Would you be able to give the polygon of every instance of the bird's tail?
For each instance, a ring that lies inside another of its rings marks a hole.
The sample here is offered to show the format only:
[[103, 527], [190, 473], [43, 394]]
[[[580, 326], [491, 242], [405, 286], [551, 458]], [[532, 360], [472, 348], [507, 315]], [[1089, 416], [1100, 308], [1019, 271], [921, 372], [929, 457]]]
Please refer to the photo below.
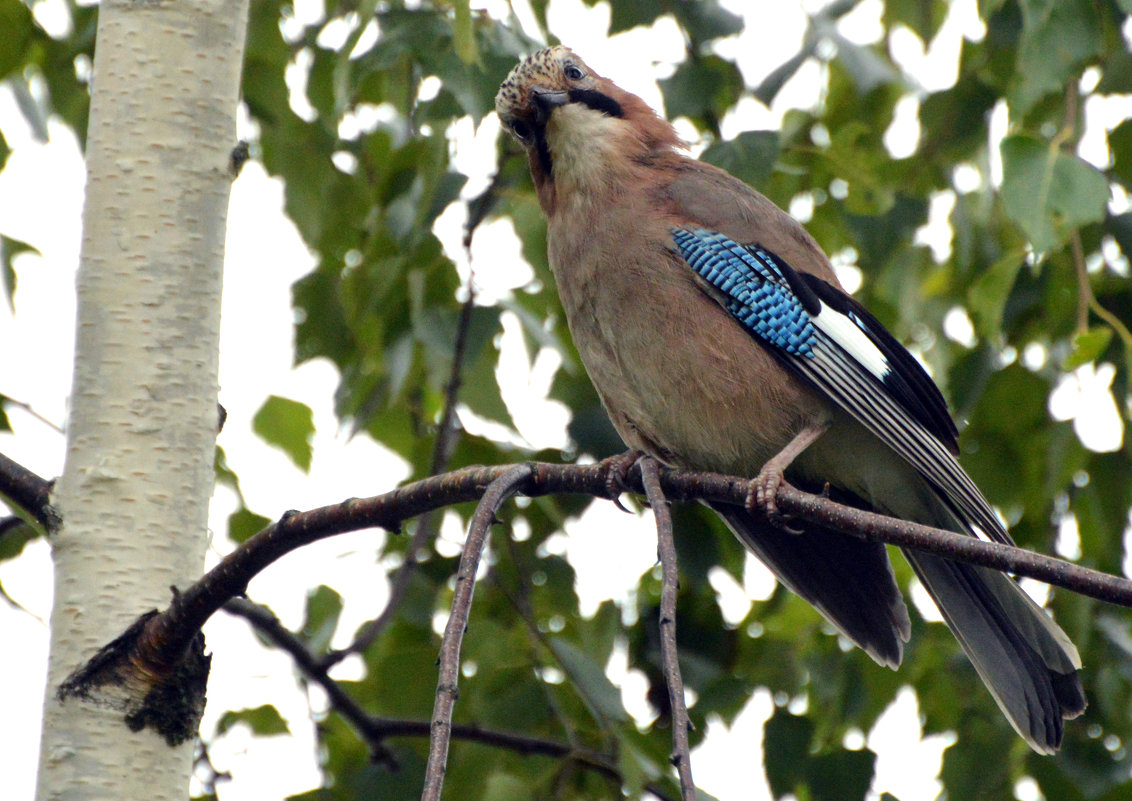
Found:
[[711, 504], [738, 537], [789, 588], [810, 603], [844, 634], [880, 664], [895, 668], [901, 661], [904, 643], [910, 638], [910, 621], [883, 544], [870, 542], [807, 522], [804, 533], [796, 534], [778, 528], [738, 506]]
[[993, 697], [1018, 733], [1039, 753], [1053, 753], [1061, 743], [1064, 719], [1076, 717], [1086, 708], [1086, 699], [1077, 672], [1082, 665], [1077, 650], [1061, 628], [1008, 576], [1000, 572], [906, 550], [906, 556]]

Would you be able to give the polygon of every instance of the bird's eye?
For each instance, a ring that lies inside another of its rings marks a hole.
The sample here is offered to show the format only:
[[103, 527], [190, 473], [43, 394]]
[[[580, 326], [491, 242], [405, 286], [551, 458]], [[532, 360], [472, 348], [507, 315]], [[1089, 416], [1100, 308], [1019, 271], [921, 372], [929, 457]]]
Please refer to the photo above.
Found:
[[567, 79], [574, 81], [581, 80], [584, 76], [584, 72], [576, 65], [571, 64], [564, 67], [564, 74]]
[[511, 123], [510, 128], [513, 134], [522, 141], [527, 141], [530, 137], [532, 132], [530, 127], [525, 121], [518, 119]]

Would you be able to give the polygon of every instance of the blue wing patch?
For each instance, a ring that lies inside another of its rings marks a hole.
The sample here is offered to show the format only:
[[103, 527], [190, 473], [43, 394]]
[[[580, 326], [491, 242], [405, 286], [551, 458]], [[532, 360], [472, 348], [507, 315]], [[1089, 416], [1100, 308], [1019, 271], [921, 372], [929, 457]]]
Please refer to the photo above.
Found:
[[781, 357], [781, 363], [843, 409], [922, 473], [960, 518], [999, 542], [1009, 542], [1009, 536], [984, 498], [955, 460], [957, 433], [941, 394], [917, 360], [862, 306], [851, 297], [817, 277], [798, 272], [773, 253], [755, 244], [741, 245], [722, 234], [700, 228], [672, 229], [673, 240], [689, 267], [725, 296], [726, 309], [751, 336]]
[[721, 234], [701, 229], [674, 229], [673, 238], [685, 260], [698, 274], [728, 297], [728, 311], [750, 331], [765, 341], [793, 355], [811, 357], [817, 334], [812, 319], [802, 302], [792, 290], [785, 276], [771, 255], [759, 247], [744, 248]]

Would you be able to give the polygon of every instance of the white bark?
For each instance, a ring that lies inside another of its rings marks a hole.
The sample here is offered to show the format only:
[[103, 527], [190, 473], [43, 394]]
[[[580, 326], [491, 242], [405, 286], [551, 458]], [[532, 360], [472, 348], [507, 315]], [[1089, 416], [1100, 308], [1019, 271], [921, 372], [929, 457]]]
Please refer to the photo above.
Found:
[[185, 799], [188, 792], [192, 742], [172, 749], [153, 731], [129, 732], [120, 712], [72, 698], [60, 705], [54, 694], [61, 680], [146, 610], [169, 604], [171, 586], [185, 586], [200, 575], [203, 565], [217, 423], [217, 377], [221, 272], [230, 177], [228, 171], [246, 26], [247, 0], [103, 0], [100, 11], [87, 148], [87, 180], [78, 289], [78, 328], [65, 469], [52, 498], [64, 524], [53, 538], [55, 588], [50, 661], [38, 782], [38, 799]]

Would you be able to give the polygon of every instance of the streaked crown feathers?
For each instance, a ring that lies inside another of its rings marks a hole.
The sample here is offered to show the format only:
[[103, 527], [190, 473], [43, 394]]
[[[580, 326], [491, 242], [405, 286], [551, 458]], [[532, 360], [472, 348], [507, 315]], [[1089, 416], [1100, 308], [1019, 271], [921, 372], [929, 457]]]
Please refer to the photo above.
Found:
[[591, 72], [584, 63], [567, 47], [559, 45], [540, 50], [530, 55], [514, 67], [500, 86], [495, 99], [496, 111], [502, 119], [506, 120], [522, 114], [527, 107], [531, 87], [536, 85], [553, 86], [564, 84], [564, 64], [573, 63], [588, 73]]

